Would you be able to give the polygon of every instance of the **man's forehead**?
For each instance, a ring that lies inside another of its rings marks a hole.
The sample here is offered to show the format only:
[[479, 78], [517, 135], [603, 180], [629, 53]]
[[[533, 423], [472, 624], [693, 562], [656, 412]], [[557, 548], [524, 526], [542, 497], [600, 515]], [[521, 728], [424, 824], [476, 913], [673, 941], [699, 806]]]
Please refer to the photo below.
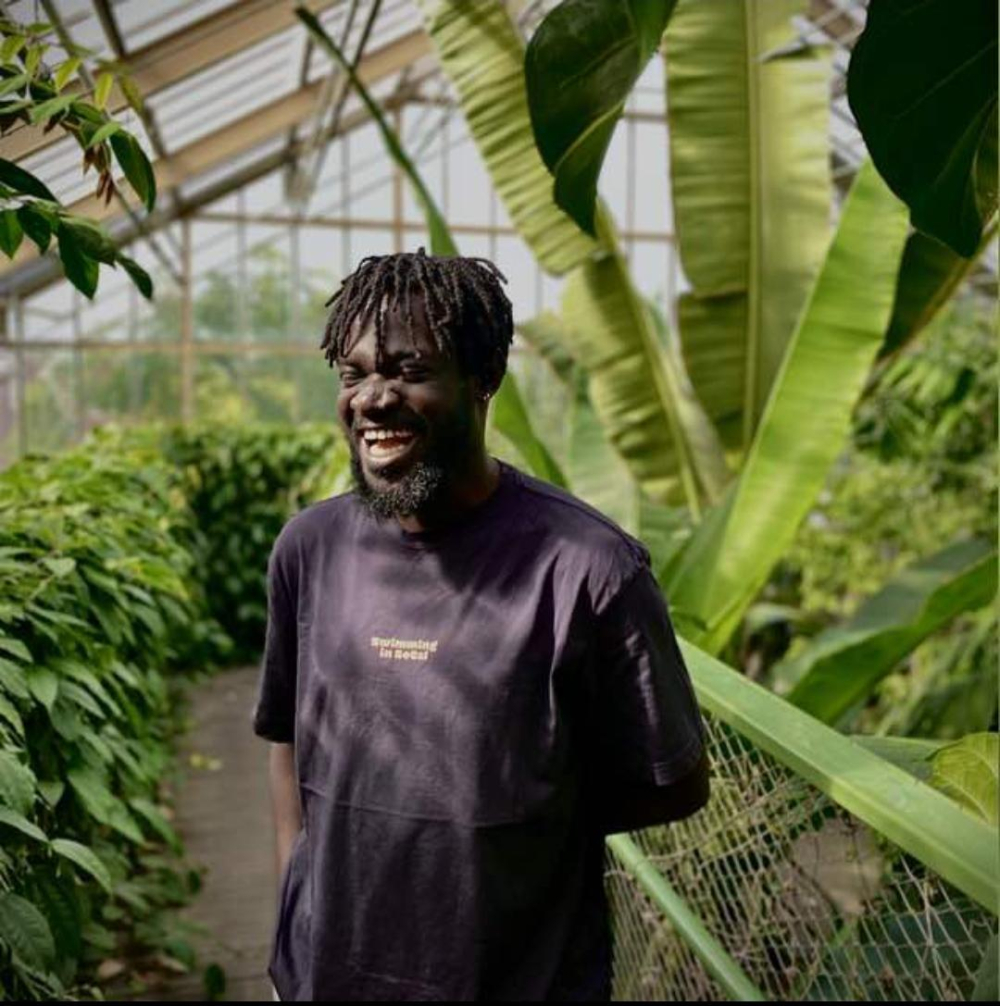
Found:
[[[384, 313], [382, 319], [384, 357], [394, 359], [418, 355], [423, 359], [444, 358], [433, 337], [424, 310], [414, 302], [412, 310], [412, 321], [407, 319], [404, 305], [393, 304]], [[374, 317], [369, 318], [362, 329], [359, 318], [355, 317], [350, 326], [347, 344], [349, 350], [338, 358], [370, 357], [374, 355], [376, 324]]]

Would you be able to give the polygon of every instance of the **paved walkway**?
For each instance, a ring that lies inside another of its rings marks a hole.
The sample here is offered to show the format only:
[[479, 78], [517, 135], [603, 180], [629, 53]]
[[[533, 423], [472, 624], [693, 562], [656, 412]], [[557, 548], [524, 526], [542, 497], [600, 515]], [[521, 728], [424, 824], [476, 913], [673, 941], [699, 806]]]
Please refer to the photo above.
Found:
[[200, 968], [190, 975], [181, 976], [141, 998], [160, 1001], [206, 1001], [203, 979], [205, 966], [216, 962], [225, 971], [226, 987], [222, 1001], [271, 1001], [271, 986], [266, 973], [276, 902], [275, 854], [267, 775], [268, 743], [252, 734], [250, 716], [256, 697], [258, 669], [254, 666], [221, 672], [192, 690], [190, 708], [193, 727], [179, 742], [181, 770], [177, 785], [175, 826], [184, 840], [187, 855], [192, 864], [205, 867], [202, 890], [180, 915], [206, 926], [212, 937], [197, 942]]

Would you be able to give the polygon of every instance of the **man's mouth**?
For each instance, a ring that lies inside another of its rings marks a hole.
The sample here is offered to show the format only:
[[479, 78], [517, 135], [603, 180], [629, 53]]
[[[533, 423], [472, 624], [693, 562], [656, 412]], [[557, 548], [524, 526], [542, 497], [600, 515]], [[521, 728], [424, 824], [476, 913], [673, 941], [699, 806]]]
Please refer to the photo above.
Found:
[[388, 427], [384, 428], [362, 430], [358, 435], [358, 439], [368, 460], [382, 464], [401, 460], [409, 453], [419, 438], [414, 430]]

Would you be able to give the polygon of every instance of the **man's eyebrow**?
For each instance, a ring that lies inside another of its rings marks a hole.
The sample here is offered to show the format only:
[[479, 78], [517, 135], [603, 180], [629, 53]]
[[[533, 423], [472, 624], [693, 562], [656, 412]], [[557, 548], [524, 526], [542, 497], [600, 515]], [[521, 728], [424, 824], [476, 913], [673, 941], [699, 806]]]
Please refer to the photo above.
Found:
[[[438, 359], [438, 355], [423, 353], [419, 355], [412, 349], [405, 349], [385, 354], [385, 359], [393, 362], [403, 360], [416, 360], [422, 363], [434, 364]], [[338, 358], [337, 363], [343, 365], [356, 365], [356, 362], [348, 356]]]

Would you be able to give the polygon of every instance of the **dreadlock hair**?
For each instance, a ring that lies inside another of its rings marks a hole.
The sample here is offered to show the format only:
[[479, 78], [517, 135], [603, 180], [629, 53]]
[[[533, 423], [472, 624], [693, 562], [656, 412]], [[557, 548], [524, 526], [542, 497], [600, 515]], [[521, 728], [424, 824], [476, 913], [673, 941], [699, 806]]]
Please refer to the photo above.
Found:
[[440, 353], [457, 358], [461, 373], [478, 377], [489, 395], [498, 388], [506, 371], [508, 351], [513, 337], [512, 305], [499, 281], [508, 282], [493, 262], [482, 258], [454, 256], [427, 256], [422, 246], [417, 252], [365, 257], [354, 272], [347, 277], [325, 306], [332, 306], [321, 346], [331, 367], [352, 348], [346, 344], [353, 324], [357, 318], [359, 333], [375, 317], [376, 367], [381, 366], [384, 352], [384, 314], [395, 304], [402, 304], [406, 326], [413, 331], [412, 297], [421, 294], [432, 337]]

